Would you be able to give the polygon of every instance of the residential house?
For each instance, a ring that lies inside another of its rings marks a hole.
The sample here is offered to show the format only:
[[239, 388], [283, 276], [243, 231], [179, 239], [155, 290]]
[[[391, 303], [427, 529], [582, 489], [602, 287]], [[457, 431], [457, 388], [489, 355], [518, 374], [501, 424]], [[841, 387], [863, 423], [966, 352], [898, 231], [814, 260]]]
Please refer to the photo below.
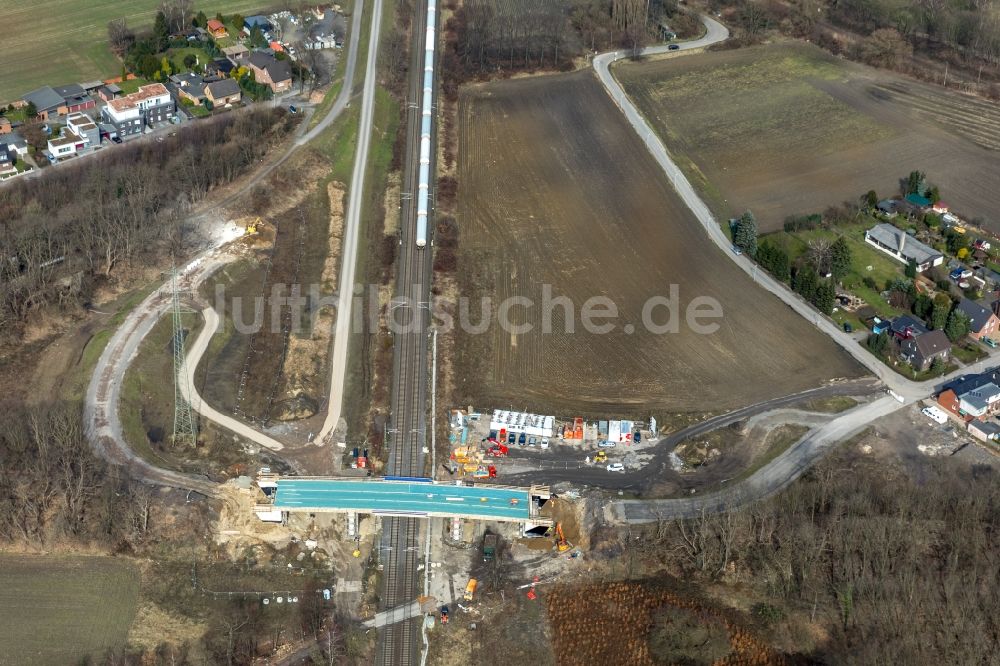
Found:
[[950, 213], [950, 207], [945, 202], [940, 201], [933, 204], [932, 207], [933, 212], [940, 214]]
[[920, 320], [910, 315], [902, 315], [893, 320], [889, 328], [893, 337], [899, 340], [915, 339], [929, 332], [928, 327]]
[[83, 138], [78, 135], [67, 126], [62, 131], [60, 136], [56, 138], [49, 138], [47, 143], [48, 149], [48, 153], [57, 160], [74, 156], [80, 151], [87, 148]]
[[882, 319], [876, 316], [866, 322], [871, 329], [873, 334], [877, 335], [890, 330], [892, 322]]
[[17, 155], [4, 144], [0, 144], [0, 179], [15, 175], [17, 172], [16, 164], [17, 160]]
[[897, 213], [897, 207], [898, 201], [893, 199], [887, 199], [878, 202], [877, 208], [885, 217], [892, 218], [896, 217]]
[[118, 136], [123, 136], [142, 133], [146, 126], [151, 126], [155, 123], [167, 121], [176, 111], [175, 103], [166, 87], [159, 82], [140, 87], [136, 92], [110, 101], [102, 110], [102, 120], [113, 126]]
[[291, 89], [292, 81], [290, 64], [286, 61], [279, 61], [272, 56], [263, 53], [255, 52], [249, 55], [247, 62], [255, 77], [256, 82], [268, 85], [275, 94]]
[[54, 87], [53, 90], [63, 98], [65, 109], [64, 113], [73, 113], [82, 111], [96, 107], [96, 102], [86, 91], [81, 84], [73, 84]]
[[918, 336], [905, 339], [900, 342], [900, 357], [905, 360], [917, 371], [926, 371], [937, 358], [946, 362], [950, 356], [951, 344], [946, 335], [941, 330], [934, 330]]
[[12, 131], [12, 125], [9, 119], [4, 116], [0, 116], [0, 135], [7, 134]]
[[0, 138], [0, 145], [6, 145], [9, 151], [16, 153], [20, 157], [25, 157], [28, 153], [28, 142], [17, 132], [11, 132]]
[[44, 86], [27, 94], [21, 99], [22, 105], [33, 104], [36, 110], [38, 118], [44, 121], [54, 118], [65, 113], [65, 100], [51, 86]]
[[269, 41], [269, 47], [273, 53], [277, 53], [284, 52], [284, 48], [279, 41]]
[[984, 441], [997, 441], [1000, 436], [1000, 425], [995, 421], [990, 421], [979, 419], [974, 419], [968, 423], [968, 431], [974, 436]]
[[250, 52], [248, 48], [241, 43], [221, 49], [226, 58], [236, 66], [242, 66], [249, 55]]
[[101, 80], [93, 80], [95, 81], [83, 82], [79, 84], [88, 95], [92, 95], [96, 93], [99, 88], [101, 88], [105, 83]]
[[213, 38], [218, 39], [228, 37], [228, 32], [223, 23], [216, 19], [210, 19], [207, 23], [207, 29]]
[[201, 76], [192, 72], [174, 75], [169, 78], [177, 86], [177, 91], [181, 98], [185, 98], [196, 104], [202, 104], [205, 99], [205, 79]]
[[94, 147], [99, 146], [101, 141], [99, 128], [92, 118], [82, 113], [76, 113], [71, 115], [67, 119], [67, 128], [82, 139], [86, 147]]
[[1000, 319], [992, 310], [964, 297], [956, 307], [969, 318], [969, 334], [973, 339], [978, 340], [985, 338], [1000, 338], [997, 334], [998, 327], [1000, 327]]
[[233, 62], [226, 58], [221, 58], [209, 62], [205, 66], [205, 73], [208, 75], [223, 78], [229, 77], [231, 73], [236, 67]]
[[238, 83], [230, 78], [209, 82], [204, 88], [204, 95], [215, 107], [237, 104], [241, 101], [241, 90]]
[[103, 101], [108, 102], [112, 100], [121, 97], [123, 93], [122, 89], [116, 84], [106, 84], [97, 89], [97, 94]]
[[980, 251], [987, 252], [991, 249], [991, 245], [990, 241], [981, 238], [975, 240], [973, 246], [975, 250]]
[[943, 255], [930, 247], [910, 236], [905, 232], [888, 223], [880, 223], [865, 233], [865, 241], [901, 262], [906, 263], [914, 262], [919, 273], [943, 263], [944, 259]]
[[245, 17], [244, 20], [243, 32], [249, 35], [255, 27], [259, 28], [263, 34], [263, 32], [269, 32], [273, 27], [267, 17], [262, 15], [253, 15], [255, 16]]
[[1000, 371], [994, 370], [989, 372], [965, 376], [948, 384], [938, 396], [938, 402], [941, 406], [967, 421], [996, 413], [1000, 408]]

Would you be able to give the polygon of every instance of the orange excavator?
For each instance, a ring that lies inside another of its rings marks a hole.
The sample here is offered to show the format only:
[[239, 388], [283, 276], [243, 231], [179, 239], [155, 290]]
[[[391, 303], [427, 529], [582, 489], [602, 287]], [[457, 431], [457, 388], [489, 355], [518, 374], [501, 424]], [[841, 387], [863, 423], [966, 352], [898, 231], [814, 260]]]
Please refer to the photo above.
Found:
[[574, 547], [566, 539], [561, 526], [561, 523], [557, 523], [555, 527], [556, 535], [556, 541], [558, 552], [563, 553]]

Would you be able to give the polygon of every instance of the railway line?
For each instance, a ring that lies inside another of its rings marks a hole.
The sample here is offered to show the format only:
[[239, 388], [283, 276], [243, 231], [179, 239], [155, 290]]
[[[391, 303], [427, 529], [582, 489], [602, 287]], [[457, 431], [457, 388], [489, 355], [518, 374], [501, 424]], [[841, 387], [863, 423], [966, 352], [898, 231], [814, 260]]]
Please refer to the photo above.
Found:
[[[395, 297], [387, 313], [395, 320], [391, 414], [387, 435], [388, 453], [387, 475], [424, 476], [423, 450], [427, 432], [428, 337], [431, 270], [431, 221], [433, 213], [433, 192], [432, 175], [435, 171], [434, 105], [435, 57], [437, 26], [437, 0], [417, 0], [411, 31], [411, 54], [407, 95], [407, 145], [402, 181], [400, 249]], [[381, 599], [382, 609], [401, 607], [417, 596], [418, 520], [411, 518], [392, 517], [384, 519], [380, 547], [384, 573]], [[420, 617], [386, 625], [381, 629], [376, 656], [378, 665], [415, 664], [418, 656]]]

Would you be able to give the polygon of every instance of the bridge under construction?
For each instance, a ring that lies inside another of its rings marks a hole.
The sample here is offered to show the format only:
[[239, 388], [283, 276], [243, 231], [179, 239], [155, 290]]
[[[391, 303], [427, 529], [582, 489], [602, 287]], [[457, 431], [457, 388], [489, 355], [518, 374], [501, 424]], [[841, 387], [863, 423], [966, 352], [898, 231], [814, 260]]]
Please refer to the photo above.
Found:
[[319, 513], [323, 512], [368, 513], [387, 516], [459, 518], [523, 523], [532, 527], [551, 524], [549, 520], [539, 516], [539, 505], [552, 497], [547, 485], [524, 488], [486, 484], [439, 483], [427, 478], [407, 477], [364, 478], [308, 477], [282, 477], [275, 475], [263, 474], [258, 476], [257, 483], [267, 500], [257, 503], [254, 510], [261, 520], [276, 522], [284, 520], [290, 512]]

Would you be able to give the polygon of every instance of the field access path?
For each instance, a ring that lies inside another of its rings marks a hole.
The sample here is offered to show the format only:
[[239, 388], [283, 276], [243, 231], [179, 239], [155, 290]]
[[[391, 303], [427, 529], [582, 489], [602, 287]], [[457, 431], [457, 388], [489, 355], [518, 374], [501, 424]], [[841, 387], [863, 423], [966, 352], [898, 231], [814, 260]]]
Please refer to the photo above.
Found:
[[[637, 523], [694, 515], [703, 511], [724, 511], [766, 496], [786, 486], [826, 453], [831, 446], [857, 433], [873, 421], [934, 393], [937, 387], [963, 374], [983, 371], [987, 361], [981, 361], [974, 367], [961, 368], [935, 382], [915, 382], [896, 373], [873, 356], [850, 335], [781, 283], [762, 270], [747, 256], [733, 254], [731, 241], [681, 170], [671, 158], [663, 142], [628, 97], [611, 72], [611, 64], [634, 55], [632, 51], [620, 50], [597, 55], [592, 62], [601, 83], [643, 142], [685, 204], [690, 208], [712, 241], [749, 277], [827, 335], [900, 398], [887, 396], [846, 412], [822, 427], [812, 431], [769, 464], [744, 481], [712, 494], [692, 498], [656, 500], [621, 500], [608, 505], [608, 517], [614, 520]], [[700, 49], [725, 40], [730, 35], [727, 28], [709, 17], [701, 16], [707, 34], [699, 39], [679, 44], [680, 50]], [[638, 55], [645, 56], [669, 53], [669, 46], [642, 48]]]
[[[125, 439], [119, 413], [120, 392], [125, 375], [143, 340], [171, 306], [171, 282], [167, 281], [148, 296], [129, 314], [115, 332], [97, 362], [84, 398], [83, 416], [85, 431], [98, 453], [111, 462], [128, 467], [132, 476], [151, 483], [196, 491], [208, 495], [218, 495], [218, 486], [208, 479], [164, 469], [148, 463], [132, 450]], [[356, 4], [349, 39], [348, 56], [342, 88], [326, 116], [311, 130], [307, 131], [309, 113], [303, 120], [292, 143], [284, 153], [261, 168], [236, 191], [192, 219], [194, 224], [218, 217], [218, 211], [245, 198], [250, 190], [287, 160], [300, 148], [334, 122], [348, 106], [351, 98], [360, 41], [364, 3], [360, 0]], [[194, 409], [203, 417], [261, 446], [276, 451], [283, 448], [282, 444], [249, 425], [218, 412], [201, 399], [192, 381], [181, 384]], [[200, 284], [214, 272], [234, 258], [226, 255], [222, 247], [228, 239], [219, 237], [195, 257], [179, 272], [178, 287], [186, 292], [196, 292]], [[204, 312], [205, 326], [186, 358], [188, 379], [192, 378], [202, 356], [219, 325], [218, 314], [210, 308]], [[375, 95], [366, 83], [375, 79], [373, 52], [377, 49], [377, 25], [372, 32], [364, 98], [372, 106]], [[358, 237], [355, 228], [353, 245], [344, 244], [344, 274], [349, 270], [352, 281]], [[357, 172], [366, 170], [368, 161], [355, 161], [352, 185], [358, 180]], [[382, 0], [375, 0], [375, 17], [381, 17]], [[329, 400], [330, 410], [337, 409], [339, 419], [339, 401]], [[349, 217], [344, 239], [351, 237]], [[368, 134], [371, 127], [371, 115], [369, 111]], [[361, 197], [351, 196], [352, 201]]]

